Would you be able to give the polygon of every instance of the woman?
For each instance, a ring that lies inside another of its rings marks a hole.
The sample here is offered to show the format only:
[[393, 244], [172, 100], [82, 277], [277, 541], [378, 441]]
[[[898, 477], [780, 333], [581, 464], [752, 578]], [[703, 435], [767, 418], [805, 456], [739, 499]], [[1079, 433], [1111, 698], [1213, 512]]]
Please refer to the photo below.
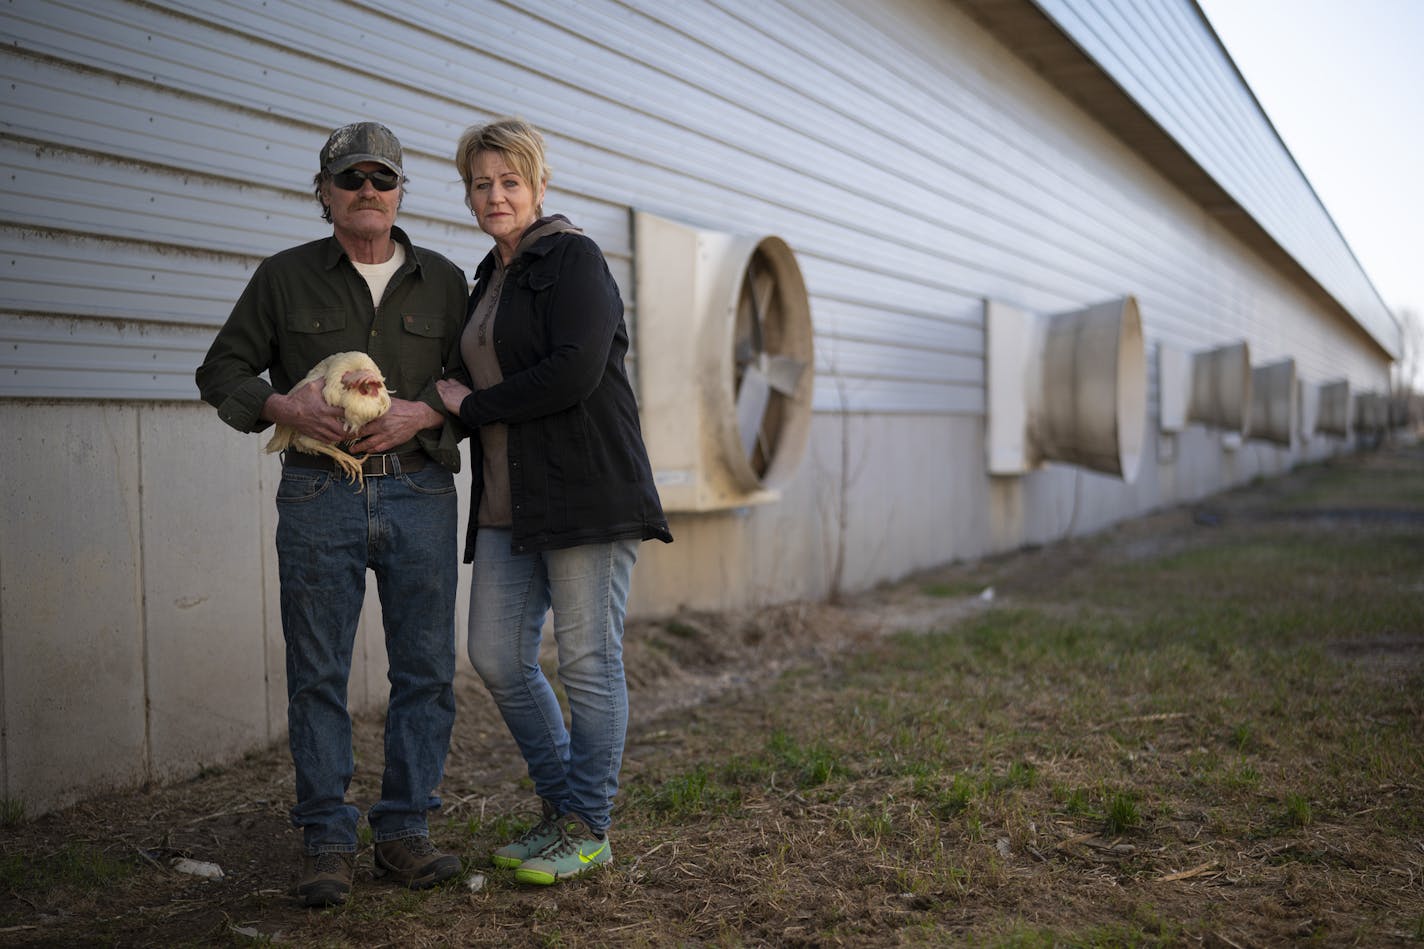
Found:
[[[495, 865], [515, 868], [521, 882], [548, 884], [607, 863], [612, 856], [607, 836], [626, 734], [627, 696], [622, 659], [622, 634], [629, 582], [640, 540], [672, 541], [654, 486], [624, 361], [628, 340], [618, 288], [597, 245], [562, 216], [540, 216], [549, 175], [540, 134], [525, 122], [508, 118], [465, 130], [454, 157], [465, 185], [467, 205], [496, 246], [478, 266], [461, 351], [473, 388], [451, 379], [438, 383], [444, 405], [470, 428], [473, 490], [465, 562], [473, 562], [468, 644], [470, 657], [518, 744], [542, 804], [542, 818], [530, 831], [492, 854]], [[568, 698], [571, 722], [566, 730], [556, 696], [538, 661], [543, 618], [552, 606], [559, 657], [558, 676]]]

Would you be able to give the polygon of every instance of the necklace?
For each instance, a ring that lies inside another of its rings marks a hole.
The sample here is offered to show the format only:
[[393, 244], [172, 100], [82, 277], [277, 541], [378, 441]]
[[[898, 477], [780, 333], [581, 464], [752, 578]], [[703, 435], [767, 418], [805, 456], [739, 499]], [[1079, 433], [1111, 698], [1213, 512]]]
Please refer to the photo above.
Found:
[[505, 276], [503, 268], [498, 268], [490, 281], [489, 287], [481, 302], [485, 309], [477, 328], [477, 340], [479, 346], [485, 346], [487, 342], [487, 330], [498, 307], [498, 299], [502, 289], [502, 284]]
[[487, 329], [493, 313], [493, 308], [490, 306], [478, 326], [478, 332], [477, 337], [479, 346], [485, 346], [487, 341]]

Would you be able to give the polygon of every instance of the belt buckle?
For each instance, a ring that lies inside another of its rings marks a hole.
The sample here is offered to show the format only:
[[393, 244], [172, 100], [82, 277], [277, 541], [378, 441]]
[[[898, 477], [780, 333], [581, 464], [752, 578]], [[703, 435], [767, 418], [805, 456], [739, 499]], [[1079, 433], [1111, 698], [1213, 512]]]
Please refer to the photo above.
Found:
[[[366, 464], [362, 466], [365, 470], [363, 474], [367, 477], [380, 477], [390, 475], [390, 454], [380, 454], [368, 458]], [[373, 466], [368, 469], [367, 466]]]

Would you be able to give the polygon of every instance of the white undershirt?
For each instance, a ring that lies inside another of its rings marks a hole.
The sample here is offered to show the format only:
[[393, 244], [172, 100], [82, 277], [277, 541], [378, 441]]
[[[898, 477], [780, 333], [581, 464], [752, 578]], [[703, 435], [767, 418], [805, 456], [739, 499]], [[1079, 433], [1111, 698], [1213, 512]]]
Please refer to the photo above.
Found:
[[397, 241], [392, 241], [393, 249], [392, 256], [385, 262], [377, 264], [367, 264], [351, 261], [365, 280], [371, 293], [373, 304], [378, 308], [386, 287], [391, 277], [404, 263], [406, 256], [403, 245]]

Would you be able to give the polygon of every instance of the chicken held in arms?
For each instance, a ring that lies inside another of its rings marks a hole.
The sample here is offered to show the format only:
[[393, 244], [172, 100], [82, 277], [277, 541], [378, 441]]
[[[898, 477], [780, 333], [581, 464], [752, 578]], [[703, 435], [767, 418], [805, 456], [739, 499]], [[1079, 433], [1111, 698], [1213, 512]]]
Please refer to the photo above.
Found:
[[[345, 431], [354, 434], [366, 424], [384, 414], [390, 407], [391, 402], [384, 378], [374, 361], [365, 352], [351, 351], [331, 355], [317, 363], [297, 387], [319, 380], [323, 382], [323, 397], [328, 404], [345, 410]], [[293, 450], [330, 456], [351, 481], [364, 481], [361, 466], [365, 456], [353, 456], [336, 444], [326, 443], [299, 433], [289, 426], [279, 424], [264, 450], [269, 453], [285, 450]]]

